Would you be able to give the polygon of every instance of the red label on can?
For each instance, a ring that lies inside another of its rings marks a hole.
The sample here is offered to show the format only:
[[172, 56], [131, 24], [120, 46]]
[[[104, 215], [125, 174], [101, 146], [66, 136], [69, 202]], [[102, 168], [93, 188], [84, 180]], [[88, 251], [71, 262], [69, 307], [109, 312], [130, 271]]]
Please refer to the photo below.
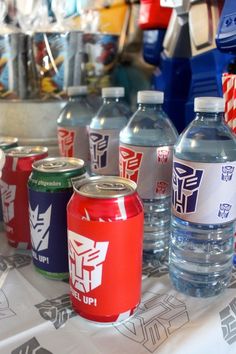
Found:
[[101, 322], [114, 322], [129, 317], [133, 312], [140, 302], [141, 292], [142, 262], [143, 218], [142, 212], [133, 217], [126, 220], [116, 221], [94, 221], [78, 219], [75, 214], [71, 214], [68, 206], [68, 237], [70, 280], [72, 304], [78, 313], [82, 316], [89, 319]]

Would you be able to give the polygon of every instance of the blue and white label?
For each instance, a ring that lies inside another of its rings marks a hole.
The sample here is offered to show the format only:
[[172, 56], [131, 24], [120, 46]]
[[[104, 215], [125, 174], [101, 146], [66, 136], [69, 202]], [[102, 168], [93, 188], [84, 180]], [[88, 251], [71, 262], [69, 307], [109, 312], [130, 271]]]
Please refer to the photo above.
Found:
[[65, 273], [69, 271], [68, 264], [67, 228], [66, 206], [72, 194], [72, 187], [71, 189], [64, 191], [52, 193], [48, 192], [40, 192], [29, 189], [29, 205], [30, 225], [32, 249], [33, 262], [35, 266], [42, 270], [53, 273]]
[[220, 163], [203, 163], [181, 160], [174, 157], [173, 164], [172, 189], [172, 211], [174, 215], [182, 219], [190, 222], [206, 224], [220, 224], [232, 221], [236, 218], [236, 162]]

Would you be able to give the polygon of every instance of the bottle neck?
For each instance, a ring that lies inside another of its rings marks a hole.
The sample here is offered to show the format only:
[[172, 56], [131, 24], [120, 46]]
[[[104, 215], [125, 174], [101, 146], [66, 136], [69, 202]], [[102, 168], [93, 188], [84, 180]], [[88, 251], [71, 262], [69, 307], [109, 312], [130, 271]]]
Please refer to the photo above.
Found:
[[160, 111], [162, 110], [162, 106], [161, 104], [151, 103], [139, 103], [138, 105], [138, 109], [144, 111], [152, 110], [153, 111]]
[[113, 103], [117, 103], [121, 101], [123, 99], [120, 97], [103, 97], [103, 103], [108, 104]]
[[78, 102], [83, 100], [86, 96], [84, 95], [78, 95], [74, 96], [70, 96], [69, 99], [70, 102]]
[[196, 112], [195, 116], [195, 120], [199, 121], [212, 122], [223, 122], [224, 120], [224, 112]]

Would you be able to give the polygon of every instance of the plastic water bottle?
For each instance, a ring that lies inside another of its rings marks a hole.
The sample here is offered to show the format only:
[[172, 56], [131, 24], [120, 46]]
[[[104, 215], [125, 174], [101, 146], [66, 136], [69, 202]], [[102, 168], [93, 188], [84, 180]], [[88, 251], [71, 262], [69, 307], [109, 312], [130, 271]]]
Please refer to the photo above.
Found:
[[145, 215], [144, 228], [143, 257], [145, 263], [159, 264], [158, 262], [164, 260], [168, 254], [168, 247], [170, 235], [170, 220], [171, 216], [170, 205], [173, 146], [177, 139], [177, 132], [174, 126], [163, 110], [162, 107], [164, 96], [163, 92], [155, 91], [139, 91], [137, 96], [138, 108], [124, 129], [120, 132], [120, 175], [136, 182], [138, 187], [138, 192], [144, 203], [144, 217]]
[[88, 127], [94, 114], [94, 110], [89, 103], [87, 97], [87, 86], [79, 86], [75, 87], [69, 87], [68, 92], [69, 100], [65, 107], [62, 110], [57, 121], [58, 133], [58, 139], [60, 155], [64, 157], [76, 157], [84, 160], [87, 165], [89, 165], [90, 156], [89, 149], [88, 131]]
[[103, 102], [100, 108], [90, 123], [89, 132], [89, 139], [91, 163], [91, 170], [92, 174], [101, 175], [119, 175], [119, 135], [120, 131], [127, 123], [128, 119], [130, 116], [130, 112], [127, 107], [122, 101], [122, 97], [124, 97], [124, 87], [108, 87], [102, 89], [102, 94]]
[[219, 294], [230, 282], [233, 257], [234, 223], [236, 216], [236, 140], [229, 128], [224, 121], [224, 99], [215, 97], [198, 97], [194, 102], [195, 118], [181, 135], [174, 148], [173, 167], [172, 202], [172, 232], [170, 246], [169, 272], [171, 281], [177, 290], [192, 296], [201, 297], [206, 297]]

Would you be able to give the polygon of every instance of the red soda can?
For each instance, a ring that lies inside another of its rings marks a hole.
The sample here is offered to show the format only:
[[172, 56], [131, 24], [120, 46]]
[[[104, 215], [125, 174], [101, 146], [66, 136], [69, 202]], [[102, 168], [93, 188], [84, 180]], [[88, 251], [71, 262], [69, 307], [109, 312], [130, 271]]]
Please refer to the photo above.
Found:
[[37, 160], [44, 158], [48, 156], [48, 150], [46, 147], [34, 146], [21, 146], [4, 150], [6, 159], [4, 167], [2, 171], [2, 177], [0, 183], [3, 213], [4, 228], [8, 239], [8, 243], [13, 247], [23, 249], [31, 249], [30, 235], [29, 212], [27, 182], [32, 170], [32, 163]]
[[74, 193], [67, 206], [68, 241], [70, 280], [70, 293], [73, 307], [78, 314], [87, 319], [98, 322], [120, 322], [130, 317], [138, 306], [140, 302], [141, 294], [142, 264], [143, 224], [144, 219], [142, 203], [136, 191], [136, 182], [119, 177], [111, 176], [100, 176], [98, 177], [91, 177], [74, 186]]

